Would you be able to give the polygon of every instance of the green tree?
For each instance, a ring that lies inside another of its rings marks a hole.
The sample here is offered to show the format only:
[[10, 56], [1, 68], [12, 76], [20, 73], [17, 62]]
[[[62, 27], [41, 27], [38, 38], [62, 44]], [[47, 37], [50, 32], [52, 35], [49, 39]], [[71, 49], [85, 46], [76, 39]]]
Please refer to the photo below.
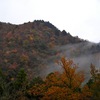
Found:
[[18, 90], [19, 89], [24, 87], [25, 88], [27, 80], [27, 75], [24, 69], [20, 69], [20, 71], [19, 71], [15, 81], [15, 86]]
[[93, 64], [91, 64], [90, 69], [91, 78], [90, 79], [87, 84], [92, 94], [92, 96], [93, 100], [100, 100], [100, 70], [96, 68]]

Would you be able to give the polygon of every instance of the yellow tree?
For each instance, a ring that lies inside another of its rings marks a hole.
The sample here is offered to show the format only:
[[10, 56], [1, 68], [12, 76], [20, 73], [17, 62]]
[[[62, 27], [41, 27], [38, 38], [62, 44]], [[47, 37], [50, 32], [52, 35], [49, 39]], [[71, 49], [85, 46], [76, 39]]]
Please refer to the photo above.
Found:
[[36, 84], [29, 90], [29, 94], [34, 97], [39, 98], [41, 100], [90, 100], [90, 95], [91, 97], [90, 91], [88, 87], [84, 87], [84, 89], [82, 88], [82, 84], [84, 80], [84, 76], [83, 72], [79, 71], [81, 72], [77, 71], [77, 69], [78, 67], [74, 64], [72, 60], [66, 59], [64, 58], [66, 57], [62, 57], [60, 62], [58, 63], [62, 66], [63, 70], [62, 72], [55, 72], [48, 75], [44, 81], [43, 84]]
[[63, 72], [61, 73], [57, 72], [49, 74], [45, 81], [46, 83], [46, 87], [48, 87], [47, 91], [46, 91], [44, 96], [43, 99], [44, 100], [52, 100], [50, 99], [54, 100], [56, 99], [57, 100], [82, 100], [82, 99], [81, 95], [82, 97], [81, 85], [84, 80], [84, 76], [82, 72], [77, 72], [77, 67], [73, 62], [72, 60], [68, 60], [64, 58], [66, 57], [62, 57], [61, 60], [60, 65], [62, 66], [63, 70]]

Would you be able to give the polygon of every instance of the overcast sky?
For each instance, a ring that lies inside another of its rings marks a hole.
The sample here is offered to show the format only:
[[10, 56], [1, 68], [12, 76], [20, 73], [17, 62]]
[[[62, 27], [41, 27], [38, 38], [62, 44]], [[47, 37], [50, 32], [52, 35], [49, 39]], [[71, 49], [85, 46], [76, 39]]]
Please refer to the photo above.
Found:
[[72, 33], [70, 34], [74, 36], [78, 36], [81, 38], [86, 39], [93, 42], [100, 42], [100, 0], [0, 0], [0, 21], [3, 22], [9, 22], [15, 24], [21, 24], [25, 22], [37, 20], [43, 19], [44, 21], [48, 21], [55, 25], [55, 26], [61, 30], [67, 30], [65, 31]]

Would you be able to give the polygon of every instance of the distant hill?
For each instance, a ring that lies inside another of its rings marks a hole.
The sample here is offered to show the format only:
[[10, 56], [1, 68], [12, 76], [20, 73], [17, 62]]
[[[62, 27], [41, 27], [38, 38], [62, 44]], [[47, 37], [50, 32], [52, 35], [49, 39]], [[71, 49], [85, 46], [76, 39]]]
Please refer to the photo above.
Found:
[[[61, 54], [63, 55], [63, 53], [64, 49], [59, 49], [62, 48], [62, 47], [70, 44], [71, 45], [81, 44], [80, 47], [80, 48], [84, 46], [89, 42], [77, 37], [73, 37], [70, 33], [65, 31], [66, 30], [60, 31], [59, 29], [49, 22], [46, 22], [42, 20], [35, 20], [34, 22], [30, 22], [19, 25], [15, 25], [8, 23], [4, 23], [0, 22], [0, 67], [4, 70], [8, 70], [8, 74], [16, 74], [16, 71], [19, 71], [20, 68], [24, 68], [29, 75], [31, 75], [28, 77], [31, 77], [35, 75], [40, 75], [42, 70], [43, 70], [53, 61], [60, 58]], [[79, 45], [78, 47], [78, 51], [77, 48], [73, 51], [73, 55], [77, 54], [76, 55], [78, 56], [85, 53], [85, 54], [91, 52], [91, 54], [100, 52], [100, 45], [98, 44], [93, 44], [87, 49], [80, 49], [79, 51]], [[67, 50], [71, 51], [69, 49], [65, 49], [67, 52]], [[13, 73], [13, 70], [15, 70], [15, 73]], [[72, 53], [71, 54], [72, 56]]]

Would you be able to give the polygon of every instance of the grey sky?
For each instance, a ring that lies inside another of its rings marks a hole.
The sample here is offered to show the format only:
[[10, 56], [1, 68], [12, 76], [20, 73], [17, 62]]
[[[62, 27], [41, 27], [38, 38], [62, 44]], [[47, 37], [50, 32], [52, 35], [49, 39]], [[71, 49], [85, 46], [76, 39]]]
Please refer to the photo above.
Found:
[[53, 24], [61, 30], [65, 29], [66, 31], [71, 33], [74, 36], [78, 35], [81, 38], [89, 40], [95, 42], [100, 42], [100, 35], [99, 37], [100, 31], [100, 0], [0, 0], [0, 21], [3, 22], [9, 22], [15, 24], [21, 24], [25, 22], [32, 21], [33, 21], [36, 19], [43, 19], [43, 20], [51, 22]]

